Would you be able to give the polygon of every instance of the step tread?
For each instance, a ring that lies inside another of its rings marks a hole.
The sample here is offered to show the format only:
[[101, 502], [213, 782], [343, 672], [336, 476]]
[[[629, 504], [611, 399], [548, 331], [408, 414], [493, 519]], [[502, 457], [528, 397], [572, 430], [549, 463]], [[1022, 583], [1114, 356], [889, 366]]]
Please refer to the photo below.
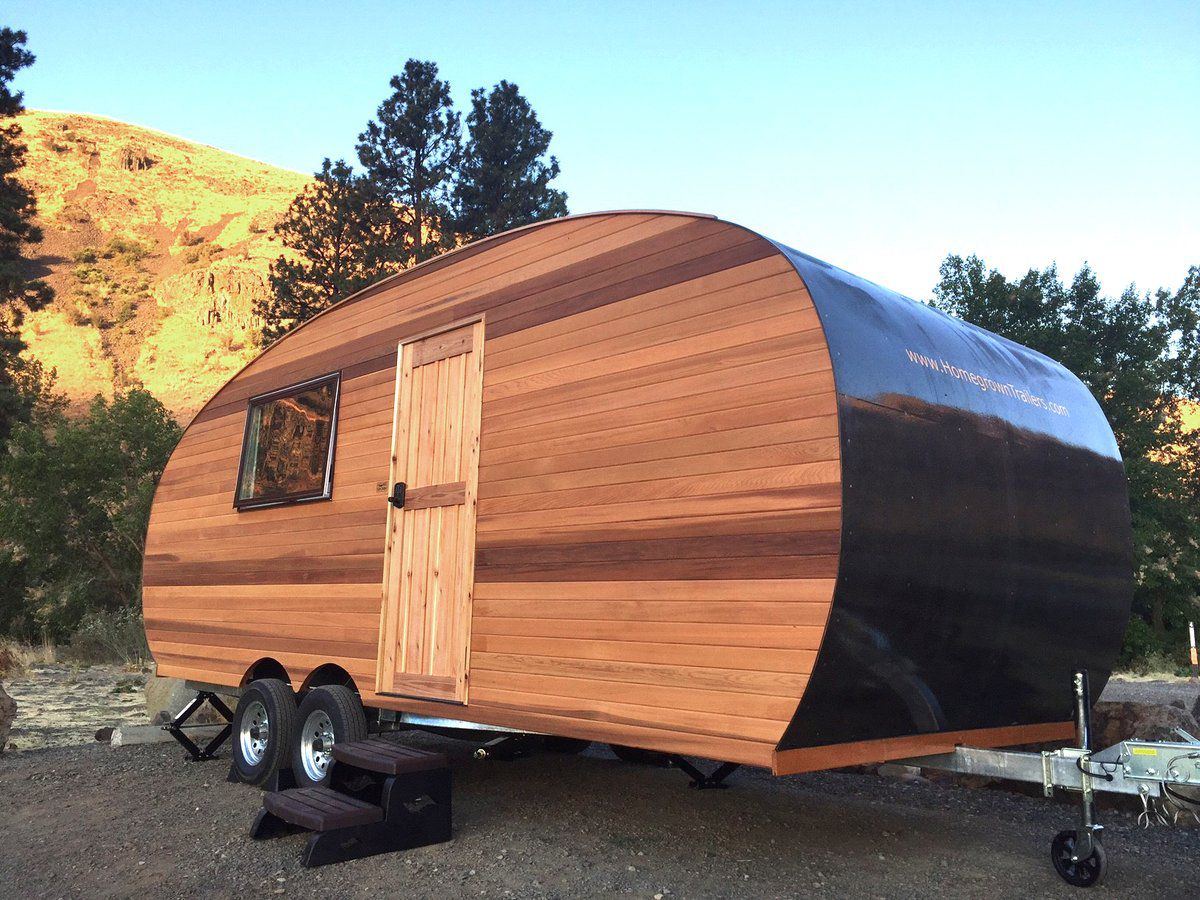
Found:
[[374, 736], [360, 741], [334, 744], [333, 757], [337, 762], [380, 774], [395, 775], [437, 770], [448, 767], [448, 759], [444, 753], [408, 747], [380, 736]]
[[327, 787], [306, 787], [265, 794], [263, 800], [264, 809], [288, 823], [301, 826], [313, 831], [325, 831], [383, 821], [383, 810], [377, 806], [337, 792]]

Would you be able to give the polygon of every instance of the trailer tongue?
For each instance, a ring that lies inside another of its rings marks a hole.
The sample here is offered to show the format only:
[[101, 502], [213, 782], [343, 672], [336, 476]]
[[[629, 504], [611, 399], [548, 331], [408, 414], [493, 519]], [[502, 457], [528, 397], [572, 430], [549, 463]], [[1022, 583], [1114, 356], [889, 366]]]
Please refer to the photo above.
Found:
[[1108, 862], [1101, 841], [1102, 826], [1095, 821], [1095, 793], [1134, 794], [1142, 799], [1143, 811], [1138, 820], [1145, 826], [1170, 823], [1189, 813], [1200, 823], [1200, 793], [1191, 798], [1173, 789], [1180, 786], [1200, 787], [1200, 740], [1178, 728], [1182, 742], [1127, 740], [1097, 752], [1092, 752], [1088, 677], [1086, 671], [1074, 675], [1074, 689], [1078, 746], [1039, 752], [1011, 751], [960, 746], [951, 752], [908, 759], [903, 764], [936, 770], [1041, 785], [1047, 798], [1057, 789], [1080, 794], [1080, 828], [1060, 832], [1051, 842], [1051, 859], [1058, 874], [1072, 886], [1093, 887], [1103, 880]]

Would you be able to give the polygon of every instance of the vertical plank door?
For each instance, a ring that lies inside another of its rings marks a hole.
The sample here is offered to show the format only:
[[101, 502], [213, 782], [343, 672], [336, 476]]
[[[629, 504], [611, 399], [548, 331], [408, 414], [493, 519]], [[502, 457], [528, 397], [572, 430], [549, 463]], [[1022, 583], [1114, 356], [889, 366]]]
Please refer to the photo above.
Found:
[[[464, 703], [467, 693], [471, 600], [473, 586], [484, 326], [481, 322], [399, 346], [391, 467], [391, 477], [377, 692]], [[394, 485], [405, 483], [403, 506], [398, 506]]]

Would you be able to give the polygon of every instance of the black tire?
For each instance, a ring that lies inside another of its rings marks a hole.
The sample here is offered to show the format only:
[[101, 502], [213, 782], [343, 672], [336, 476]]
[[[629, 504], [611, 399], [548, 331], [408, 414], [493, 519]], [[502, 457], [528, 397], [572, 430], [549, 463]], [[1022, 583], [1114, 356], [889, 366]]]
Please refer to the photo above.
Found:
[[548, 752], [572, 755], [580, 754], [591, 745], [591, 741], [558, 736], [546, 736], [544, 740], [544, 747]]
[[[296, 725], [296, 698], [289, 685], [279, 679], [260, 679], [252, 682], [244, 689], [237, 704], [232, 729], [232, 756], [234, 769], [241, 781], [254, 785], [262, 785], [279, 769], [287, 766]], [[262, 726], [265, 717], [265, 734]]]
[[1075, 830], [1063, 830], [1053, 840], [1051, 846], [1051, 859], [1055, 869], [1066, 882], [1076, 887], [1090, 887], [1100, 884], [1105, 877], [1107, 866], [1106, 856], [1099, 839], [1093, 840], [1093, 849], [1091, 855], [1083, 859], [1072, 861], [1078, 836]]
[[330, 685], [311, 689], [303, 699], [297, 712], [297, 726], [291, 746], [291, 766], [297, 785], [301, 787], [324, 785], [328, 783], [332, 760], [332, 745], [362, 740], [367, 736], [365, 713], [359, 696], [343, 685]]
[[661, 752], [615, 744], [609, 744], [610, 750], [621, 760], [628, 763], [663, 768], [670, 765], [670, 756]]

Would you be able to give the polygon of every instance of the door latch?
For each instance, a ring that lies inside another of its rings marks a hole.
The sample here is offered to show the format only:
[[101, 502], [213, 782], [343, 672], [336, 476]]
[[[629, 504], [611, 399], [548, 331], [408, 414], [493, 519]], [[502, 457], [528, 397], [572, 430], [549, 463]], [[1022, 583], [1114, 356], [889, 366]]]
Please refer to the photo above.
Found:
[[396, 482], [393, 488], [393, 492], [389, 498], [389, 503], [398, 508], [403, 508], [405, 503], [406, 487], [406, 483], [402, 482]]

